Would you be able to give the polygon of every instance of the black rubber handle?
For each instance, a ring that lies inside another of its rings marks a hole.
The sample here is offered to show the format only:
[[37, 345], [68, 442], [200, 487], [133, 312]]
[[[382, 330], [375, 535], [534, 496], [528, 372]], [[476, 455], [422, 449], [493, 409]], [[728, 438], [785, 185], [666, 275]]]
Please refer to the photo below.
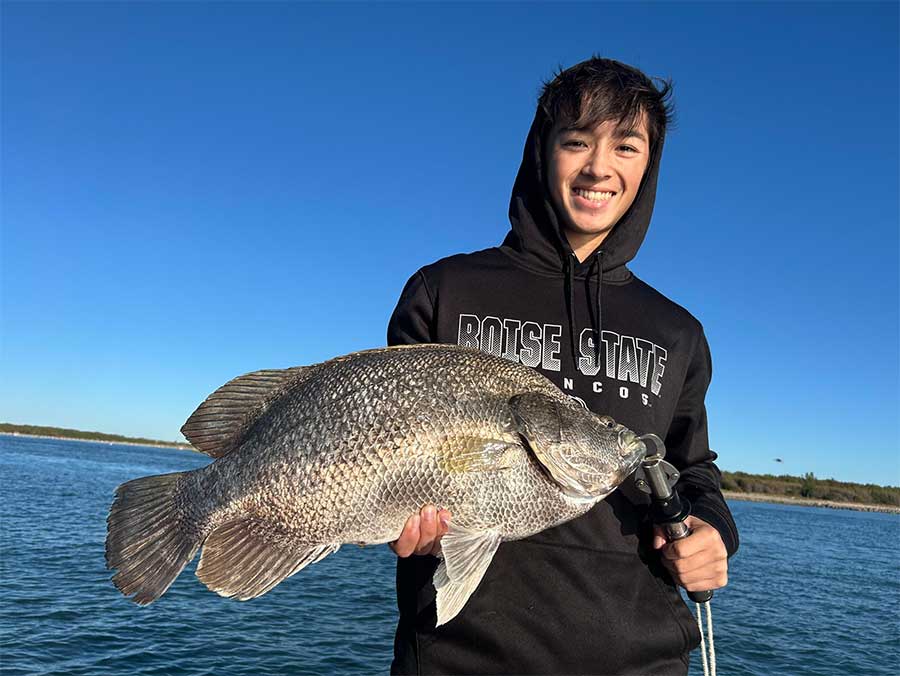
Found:
[[[654, 520], [664, 526], [667, 537], [670, 541], [687, 537], [691, 532], [684, 522], [690, 512], [690, 502], [686, 499], [681, 499], [677, 491], [673, 491], [672, 495], [666, 500], [654, 498]], [[712, 599], [714, 591], [709, 590], [705, 591], [696, 591], [688, 592], [688, 598], [698, 603], [703, 603]]]

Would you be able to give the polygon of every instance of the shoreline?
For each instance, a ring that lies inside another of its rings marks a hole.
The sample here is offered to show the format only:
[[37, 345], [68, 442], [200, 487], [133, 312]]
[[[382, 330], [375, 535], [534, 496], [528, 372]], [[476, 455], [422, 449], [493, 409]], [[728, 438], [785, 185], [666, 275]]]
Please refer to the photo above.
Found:
[[[900, 514], [900, 507], [882, 504], [874, 504], [830, 501], [812, 498], [800, 498], [789, 496], [760, 493], [749, 493], [723, 490], [723, 495], [727, 501], [742, 501], [805, 506], [868, 512], [874, 512]], [[93, 443], [159, 448], [167, 448], [198, 453], [196, 449], [186, 444], [164, 443], [150, 443], [127, 441], [120, 441], [44, 435], [37, 435], [12, 432], [0, 432], [0, 436], [7, 437], [22, 437]]]
[[49, 439], [67, 441], [97, 443], [113, 445], [120, 445], [135, 446], [157, 448], [168, 448], [193, 452], [199, 452], [188, 444], [179, 445], [174, 443], [168, 443], [162, 442], [158, 443], [126, 441], [120, 441], [100, 439], [94, 439], [70, 437], [47, 435], [37, 435], [12, 432], [0, 432], [0, 436], [9, 437], [21, 437], [41, 439]]
[[842, 509], [856, 511], [889, 513], [900, 514], [900, 507], [882, 504], [873, 504], [831, 501], [812, 498], [800, 498], [760, 493], [747, 493], [732, 491], [722, 491], [727, 502], [731, 500], [805, 506], [810, 507], [820, 507], [832, 509]]

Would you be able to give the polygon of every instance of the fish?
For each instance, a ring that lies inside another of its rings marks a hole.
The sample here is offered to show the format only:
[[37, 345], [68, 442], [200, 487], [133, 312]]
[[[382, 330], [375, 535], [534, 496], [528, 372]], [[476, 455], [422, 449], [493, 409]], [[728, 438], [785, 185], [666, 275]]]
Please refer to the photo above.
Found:
[[208, 588], [222, 596], [242, 600], [259, 597], [289, 577], [337, 551], [344, 544], [375, 545], [397, 540], [408, 517], [429, 503], [452, 512], [433, 579], [436, 592], [436, 625], [443, 625], [458, 614], [477, 587], [502, 542], [524, 538], [584, 514], [613, 490], [638, 467], [646, 452], [644, 444], [629, 428], [588, 410], [535, 369], [472, 348], [451, 345], [421, 344], [364, 350], [308, 366], [252, 372], [233, 379], [210, 395], [190, 416], [181, 431], [193, 446], [215, 460], [198, 469], [132, 479], [117, 487], [107, 520], [106, 562], [117, 590], [141, 606], [159, 599], [202, 547], [195, 574]]

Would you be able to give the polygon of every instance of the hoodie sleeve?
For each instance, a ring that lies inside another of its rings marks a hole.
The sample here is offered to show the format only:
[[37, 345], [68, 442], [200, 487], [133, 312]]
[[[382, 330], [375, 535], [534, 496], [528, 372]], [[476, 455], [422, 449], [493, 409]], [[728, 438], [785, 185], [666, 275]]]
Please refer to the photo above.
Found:
[[432, 331], [434, 312], [434, 305], [432, 296], [427, 284], [423, 271], [419, 270], [408, 280], [403, 290], [389, 322], [387, 333], [387, 342], [388, 346], [435, 342]]
[[733, 518], [721, 492], [721, 473], [714, 463], [718, 455], [709, 449], [705, 397], [711, 378], [712, 369], [710, 352], [705, 335], [701, 330], [692, 357], [676, 409], [665, 440], [668, 460], [680, 470], [679, 491], [691, 502], [691, 513], [716, 528], [719, 532], [730, 557], [737, 551], [739, 543], [738, 534]]

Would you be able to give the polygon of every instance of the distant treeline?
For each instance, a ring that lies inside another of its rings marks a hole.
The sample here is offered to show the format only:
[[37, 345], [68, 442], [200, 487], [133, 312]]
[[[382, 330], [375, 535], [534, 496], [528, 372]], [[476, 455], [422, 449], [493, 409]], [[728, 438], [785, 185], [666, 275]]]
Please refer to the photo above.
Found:
[[834, 501], [883, 505], [900, 506], [900, 488], [870, 484], [861, 484], [816, 478], [811, 472], [799, 477], [787, 475], [758, 475], [741, 472], [722, 472], [722, 488], [729, 491]]
[[18, 434], [98, 441], [164, 446], [176, 446], [182, 448], [191, 448], [188, 444], [181, 442], [169, 442], [143, 438], [138, 438], [88, 431], [43, 426], [23, 425], [4, 423], [0, 423], [0, 433]]

